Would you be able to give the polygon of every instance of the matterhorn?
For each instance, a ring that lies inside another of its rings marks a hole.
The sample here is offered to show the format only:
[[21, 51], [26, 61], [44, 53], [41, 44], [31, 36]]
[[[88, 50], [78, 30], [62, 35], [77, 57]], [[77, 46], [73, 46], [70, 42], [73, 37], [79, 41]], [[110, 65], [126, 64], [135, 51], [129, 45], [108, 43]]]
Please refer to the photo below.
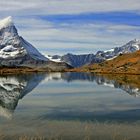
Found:
[[19, 36], [18, 32], [15, 26], [11, 16], [8, 17], [2, 20], [0, 20], [0, 67], [16, 67], [16, 68], [20, 67], [24, 68], [25, 67], [31, 68], [42, 69], [52, 71], [60, 71], [70, 67], [69, 65], [63, 62], [59, 62], [59, 63], [51, 61], [40, 53], [35, 47], [25, 40], [24, 39], [23, 37]]

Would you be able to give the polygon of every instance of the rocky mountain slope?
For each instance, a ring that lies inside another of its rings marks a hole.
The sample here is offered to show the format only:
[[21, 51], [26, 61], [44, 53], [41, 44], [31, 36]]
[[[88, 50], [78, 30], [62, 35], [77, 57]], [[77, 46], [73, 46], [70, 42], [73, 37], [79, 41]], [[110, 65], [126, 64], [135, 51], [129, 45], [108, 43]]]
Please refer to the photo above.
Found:
[[41, 68], [52, 71], [56, 70], [57, 72], [57, 69], [60, 70], [67, 68], [70, 68], [68, 67], [70, 66], [63, 62], [60, 62], [58, 63], [50, 61], [49, 59], [44, 56], [34, 47], [20, 36], [19, 36], [16, 28], [12, 20], [12, 17], [8, 17], [0, 21], [0, 67], [22, 67], [37, 68]]
[[111, 60], [110, 60], [97, 64], [90, 65], [75, 69], [72, 71], [82, 71], [89, 72], [106, 73], [118, 73], [122, 74], [120, 73], [135, 74], [140, 74], [140, 51], [137, 51], [137, 52], [125, 54], [119, 54], [121, 55], [117, 57]]
[[8, 17], [0, 21], [0, 66], [1, 68], [6, 67], [11, 68], [15, 67], [26, 68], [24, 67], [35, 69], [37, 72], [38, 70], [45, 71], [64, 71], [65, 69], [69, 69], [73, 67], [80, 67], [84, 65], [86, 65], [104, 62], [104, 61], [113, 59], [120, 55], [121, 54], [131, 53], [140, 50], [140, 41], [135, 39], [120, 47], [117, 47], [113, 49], [105, 51], [99, 51], [95, 54], [76, 55], [72, 54], [68, 54], [61, 56], [56, 55], [52, 56], [47, 55], [46, 57], [41, 54], [37, 49], [25, 40], [24, 41], [23, 37], [19, 36], [16, 28], [13, 22], [11, 17]]
[[51, 59], [53, 61], [65, 62], [69, 64], [74, 67], [82, 67], [80, 66], [91, 64], [98, 63], [102, 62], [106, 60], [110, 60], [120, 55], [121, 54], [131, 53], [136, 51], [140, 50], [140, 41], [136, 39], [135, 39], [133, 40], [132, 40], [126, 44], [120, 47], [116, 47], [112, 49], [104, 51], [99, 51], [95, 54], [91, 54], [79, 55], [69, 54], [69, 53], [65, 55], [61, 56], [52, 56]]

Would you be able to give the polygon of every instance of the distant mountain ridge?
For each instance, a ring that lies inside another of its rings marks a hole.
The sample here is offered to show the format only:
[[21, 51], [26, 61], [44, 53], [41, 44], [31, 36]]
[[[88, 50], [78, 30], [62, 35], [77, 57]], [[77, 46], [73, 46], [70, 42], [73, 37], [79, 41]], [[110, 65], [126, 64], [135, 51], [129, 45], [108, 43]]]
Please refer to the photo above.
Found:
[[117, 57], [111, 60], [105, 61], [101, 63], [97, 64], [92, 64], [71, 70], [69, 71], [84, 72], [91, 72], [95, 73], [112, 74], [130, 74], [139, 75], [140, 73], [140, 50], [132, 53], [130, 53], [120, 55]]
[[109, 50], [103, 51], [99, 51], [95, 54], [91, 54], [77, 55], [71, 54], [69, 53], [65, 55], [61, 56], [52, 56], [51, 59], [53, 61], [58, 61], [58, 60], [62, 62], [65, 62], [74, 67], [82, 67], [80, 66], [91, 64], [98, 63], [102, 62], [106, 60], [110, 60], [120, 55], [121, 54], [132, 53], [136, 51], [140, 50], [140, 41], [136, 39], [135, 39], [133, 40], [132, 40], [124, 45], [120, 47], [116, 47]]
[[30, 43], [23, 39], [23, 37], [19, 36], [16, 28], [13, 22], [12, 17], [8, 17], [0, 21], [0, 67], [26, 67], [40, 69], [42, 68], [46, 70], [47, 71], [55, 71], [59, 70], [60, 71], [70, 67], [69, 65], [64, 62], [57, 63], [50, 60], [44, 56], [33, 46]]
[[26, 41], [23, 37], [19, 36], [16, 28], [13, 22], [12, 17], [8, 17], [0, 21], [0, 67], [25, 67], [39, 69], [43, 69], [47, 71], [63, 71], [70, 68], [75, 67], [80, 67], [84, 65], [87, 65], [102, 62], [106, 60], [110, 60], [120, 55], [121, 54], [131, 53], [140, 50], [140, 41], [136, 39], [135, 39], [120, 47], [118, 47], [105, 51], [99, 51], [95, 54], [74, 55], [69, 53], [65, 55], [61, 56], [57, 55], [52, 56], [46, 55], [46, 57], [39, 52], [36, 48]]

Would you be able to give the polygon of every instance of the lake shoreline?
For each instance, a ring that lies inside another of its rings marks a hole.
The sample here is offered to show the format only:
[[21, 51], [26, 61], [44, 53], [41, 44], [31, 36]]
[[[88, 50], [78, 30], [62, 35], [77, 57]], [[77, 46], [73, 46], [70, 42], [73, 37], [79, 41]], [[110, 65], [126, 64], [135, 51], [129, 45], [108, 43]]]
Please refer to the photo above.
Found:
[[80, 70], [80, 68], [76, 68], [78, 69], [74, 69], [64, 70], [67, 72], [76, 72], [80, 73], [78, 72], [87, 73], [99, 74], [104, 75], [140, 75], [140, 73], [135, 72], [137, 73], [133, 72], [112, 72], [108, 71], [110, 72], [104, 71], [99, 71], [85, 70]]
[[42, 73], [46, 72], [50, 72], [48, 73], [53, 72], [66, 72], [64, 70], [60, 71], [56, 70], [56, 71], [48, 69], [38, 68], [27, 68], [29, 67], [24, 68], [20, 67], [21, 68], [16, 68], [12, 67], [14, 68], [0, 68], [0, 75], [13, 74], [19, 74], [34, 73], [40, 73], [44, 72]]
[[60, 71], [61, 70], [56, 70], [56, 71], [48, 69], [38, 68], [33, 68], [23, 67], [25, 68], [21, 67], [17, 68], [13, 67], [9, 68], [11, 67], [5, 68], [7, 67], [2, 67], [4, 68], [0, 68], [0, 75], [11, 74], [18, 74], [33, 73], [39, 73], [50, 72], [48, 73], [53, 72], [62, 72], [60, 73], [65, 72], [73, 72], [80, 73], [78, 72], [83, 73], [90, 73], [100, 75], [140, 75], [140, 73], [128, 72], [110, 72], [110, 71], [108, 72], [104, 71], [100, 71], [99, 73], [99, 71], [81, 70], [79, 68], [75, 69], [68, 69]]
[[78, 72], [83, 73], [88, 73], [103, 75], [140, 75], [140, 73], [134, 72], [117, 72], [107, 71], [109, 72], [105, 71], [101, 71], [87, 70], [86, 68], [86, 70], [78, 68], [71, 69], [57, 70], [52, 70], [48, 68], [37, 68], [21, 67], [2, 67], [4, 68], [0, 68], [0, 75], [3, 74], [17, 74], [32, 73], [47, 72], [75, 72], [80, 73]]

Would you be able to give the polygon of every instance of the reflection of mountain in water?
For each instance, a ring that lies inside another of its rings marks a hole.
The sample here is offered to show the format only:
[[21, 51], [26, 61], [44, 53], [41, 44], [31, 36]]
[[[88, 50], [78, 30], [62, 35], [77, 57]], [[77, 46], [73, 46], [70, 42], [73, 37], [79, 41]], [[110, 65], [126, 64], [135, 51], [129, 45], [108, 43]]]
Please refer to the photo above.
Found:
[[77, 81], [77, 80], [81, 81], [85, 81], [94, 82], [94, 81], [99, 85], [109, 86], [115, 88], [119, 88], [136, 97], [136, 96], [140, 95], [140, 86], [139, 81], [140, 77], [138, 76], [133, 76], [133, 80], [128, 76], [122, 76], [117, 79], [118, 76], [114, 77], [112, 75], [112, 77], [105, 75], [104, 76], [91, 74], [89, 73], [51, 73], [43, 74], [39, 73], [41, 74], [33, 74], [25, 75], [27, 74], [18, 75], [0, 76], [0, 116], [4, 116], [8, 118], [11, 117], [12, 113], [16, 107], [18, 103], [19, 100], [23, 98], [26, 94], [30, 92], [45, 78], [46, 83], [47, 82], [50, 80], [63, 80], [69, 82]]
[[26, 74], [22, 75], [0, 76], [0, 115], [9, 118], [12, 116], [12, 113], [16, 107], [18, 103], [18, 100], [23, 98], [26, 94], [32, 91], [43, 79], [45, 77], [44, 74], [29, 74], [27, 75]]
[[[66, 100], [63, 105], [59, 104], [57, 105], [49, 106], [48, 111], [44, 115], [40, 115], [39, 119], [62, 120], [78, 120], [83, 121], [87, 120], [94, 121], [94, 120], [101, 121], [112, 121], [129, 122], [139, 120], [140, 116], [140, 109], [136, 107], [138, 106], [139, 108], [139, 100], [136, 99], [137, 103], [133, 98], [131, 103], [131, 98], [124, 98], [126, 97], [118, 98], [115, 97], [121, 97], [121, 95], [117, 96], [118, 95], [114, 95], [114, 97], [109, 93], [105, 92], [103, 96], [101, 95], [103, 92], [100, 92], [101, 94], [97, 94], [100, 93], [98, 92], [94, 94], [94, 89], [93, 91], [93, 95], [87, 96], [85, 95], [81, 98], [81, 96], [80, 98], [81, 94], [75, 96], [76, 98], [77, 99], [71, 98], [67, 98], [66, 96]], [[92, 86], [92, 82], [95, 82], [99, 85], [108, 86], [112, 88], [117, 88], [121, 89], [134, 96], [140, 95], [140, 88], [139, 80], [140, 76], [124, 75], [96, 75], [88, 73], [55, 73], [47, 75], [46, 79], [46, 81], [51, 80], [63, 80], [68, 82], [72, 82], [76, 81], [77, 83], [76, 84], [82, 81], [87, 82], [85, 81], [91, 82], [90, 86]], [[66, 101], [70, 99], [75, 99], [74, 100]], [[91, 92], [92, 87], [89, 91], [90, 94]], [[80, 91], [81, 93], [83, 88], [81, 88]], [[68, 103], [71, 102], [72, 106]], [[79, 100], [82, 99], [82, 98], [86, 100]], [[109, 91], [110, 90], [106, 90], [104, 91]], [[89, 99], [87, 101], [86, 98], [87, 98]], [[96, 98], [92, 97], [92, 96], [96, 96], [94, 97]], [[79, 106], [79, 102], [81, 102], [80, 104]], [[72, 85], [73, 87], [73, 84], [69, 84]], [[99, 86], [96, 87], [99, 88]], [[87, 92], [88, 94], [88, 89]], [[91, 100], [90, 99], [91, 96]]]
[[67, 73], [62, 73], [61, 78], [69, 82], [76, 81], [74, 80], [85, 81], [94, 81], [95, 80], [95, 76], [94, 76], [89, 73], [78, 73], [74, 72], [70, 73], [71, 72]]
[[68, 82], [72, 82], [77, 80], [82, 81], [88, 81], [92, 82], [95, 81], [98, 85], [111, 86], [109, 87], [119, 88], [136, 97], [140, 95], [140, 84], [134, 84], [136, 83], [140, 83], [138, 82], [140, 77], [138, 79], [138, 76], [133, 76], [135, 80], [135, 81], [130, 79], [131, 75], [130, 76], [122, 75], [119, 77], [119, 80], [115, 78], [119, 76], [120, 75], [109, 77], [107, 76], [109, 75], [96, 75], [88, 73], [74, 73], [76, 72], [71, 73], [67, 72], [69, 73], [65, 73], [49, 74], [47, 77], [47, 81], [49, 76], [50, 81], [51, 80], [62, 79]]
[[115, 77], [111, 76], [113, 77], [108, 77], [108, 75], [101, 76], [101, 75], [99, 76], [95, 76], [96, 82], [100, 85], [102, 85], [112, 87], [121, 89], [133, 96], [138, 97], [136, 96], [140, 96], [140, 84], [135, 84], [138, 82], [137, 79], [138, 81], [137, 77], [135, 81], [129, 81], [130, 79], [128, 80], [129, 77], [131, 77], [131, 75], [128, 76], [124, 75], [120, 77], [119, 76], [119, 81], [116, 77], [120, 75], [116, 75]]

